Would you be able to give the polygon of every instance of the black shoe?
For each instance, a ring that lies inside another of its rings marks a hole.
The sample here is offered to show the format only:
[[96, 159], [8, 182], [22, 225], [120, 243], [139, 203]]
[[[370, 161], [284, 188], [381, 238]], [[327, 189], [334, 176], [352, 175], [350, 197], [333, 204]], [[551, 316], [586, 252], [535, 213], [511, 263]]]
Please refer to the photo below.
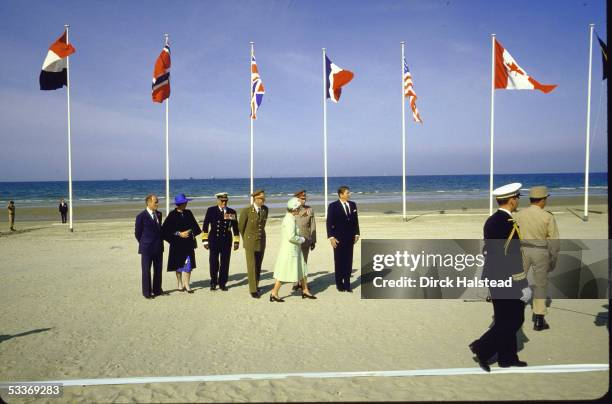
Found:
[[317, 299], [317, 297], [313, 295], [302, 293], [302, 299]]
[[194, 292], [194, 290], [192, 289], [186, 290], [188, 292], [186, 293], [193, 294]]
[[255, 293], [251, 293], [251, 296], [254, 298], [258, 299], [260, 298], [260, 294], [257, 292], [253, 292]]
[[270, 293], [269, 301], [272, 302], [286, 302], [283, 299], [279, 298], [276, 297], [271, 294]]
[[339, 292], [343, 292], [346, 290], [340, 287], [337, 287], [337, 291]]
[[151, 296], [144, 296], [145, 299], [151, 300], [155, 298], [155, 296], [153, 295], [149, 295]]
[[349, 293], [353, 293], [353, 290], [350, 288], [345, 289], [344, 291]]
[[293, 285], [292, 290], [292, 291], [296, 291], [303, 288], [301, 286], [300, 284], [295, 284], [297, 285]]
[[219, 287], [220, 289], [220, 290], [224, 291], [228, 291], [228, 288], [224, 285]]
[[535, 318], [534, 325], [533, 329], [536, 331], [540, 331], [545, 330], [550, 328], [549, 324], [545, 321], [544, 315], [536, 315]]
[[521, 361], [517, 359], [516, 361], [510, 362], [498, 362], [499, 367], [503, 368], [514, 367], [524, 367], [528, 366], [527, 362]]
[[477, 362], [481, 369], [485, 371], [486, 372], [490, 372], [491, 370], [489, 364], [484, 360], [483, 360], [476, 355], [473, 358], [474, 361]]
[[186, 290], [186, 288], [180, 288], [182, 289], [178, 289], [178, 291], [183, 292], [187, 291]]
[[171, 293], [162, 290], [161, 292], [153, 294], [155, 295], [153, 296], [157, 296], [155, 297], [160, 296], [168, 295]]
[[213, 291], [217, 289], [217, 288], [216, 284], [211, 284], [210, 286], [210, 290]]

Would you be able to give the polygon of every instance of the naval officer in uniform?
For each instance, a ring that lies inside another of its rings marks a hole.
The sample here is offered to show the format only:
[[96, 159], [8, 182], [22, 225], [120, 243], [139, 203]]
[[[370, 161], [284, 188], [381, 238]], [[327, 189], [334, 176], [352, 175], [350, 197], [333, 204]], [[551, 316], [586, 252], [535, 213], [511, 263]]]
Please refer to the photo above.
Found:
[[[307, 264], [309, 252], [315, 248], [316, 240], [316, 227], [315, 214], [313, 208], [307, 205], [306, 204], [306, 190], [300, 190], [293, 195], [300, 201], [300, 208], [297, 215], [295, 218], [299, 236], [300, 236], [305, 238], [305, 242], [300, 245], [305, 261]], [[300, 281], [293, 286], [293, 290], [301, 289]]]
[[260, 278], [262, 264], [264, 256], [266, 241], [265, 225], [267, 221], [268, 209], [264, 204], [265, 200], [265, 194], [263, 190], [257, 190], [251, 195], [253, 199], [253, 203], [240, 211], [238, 226], [239, 232], [242, 237], [246, 256], [249, 291], [253, 298], [260, 298], [260, 294], [258, 286]]
[[534, 186], [529, 191], [530, 206], [517, 212], [515, 216], [521, 231], [523, 254], [523, 269], [528, 273], [529, 269], [533, 268], [533, 276], [535, 283], [533, 303], [532, 308], [533, 312], [534, 330], [540, 331], [551, 328], [545, 320], [548, 277], [548, 273], [555, 268], [560, 247], [557, 225], [552, 213], [543, 209], [546, 205], [549, 194], [546, 186]]
[[210, 286], [211, 291], [215, 291], [218, 285], [223, 292], [228, 290], [226, 285], [228, 277], [232, 247], [236, 251], [239, 247], [239, 232], [236, 211], [228, 207], [228, 195], [226, 192], [216, 193], [217, 201], [217, 205], [208, 208], [204, 217], [202, 232], [202, 240], [204, 248], [210, 251], [209, 260], [210, 277], [211, 281]]
[[499, 367], [509, 367], [513, 366], [524, 367], [528, 363], [518, 360], [516, 334], [524, 322], [524, 307], [531, 297], [531, 291], [528, 285], [522, 262], [519, 228], [512, 215], [519, 203], [521, 183], [514, 183], [497, 188], [492, 192], [498, 203], [498, 210], [486, 220], [484, 227], [484, 247], [485, 261], [481, 278], [491, 280], [512, 280], [512, 287], [489, 287], [494, 313], [494, 325], [480, 337], [469, 345], [475, 359], [483, 370], [490, 372], [489, 360], [496, 354]]

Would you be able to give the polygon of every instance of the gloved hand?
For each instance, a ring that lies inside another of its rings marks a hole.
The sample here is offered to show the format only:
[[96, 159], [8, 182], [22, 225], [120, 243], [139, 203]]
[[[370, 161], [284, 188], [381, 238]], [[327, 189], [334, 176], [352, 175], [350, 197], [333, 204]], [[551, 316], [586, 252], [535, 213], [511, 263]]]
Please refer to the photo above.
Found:
[[300, 236], [299, 235], [298, 242], [299, 244], [303, 244], [306, 240], [304, 237]]
[[208, 250], [209, 249], [209, 245], [208, 241], [203, 241], [203, 244], [204, 248]]
[[532, 295], [532, 292], [530, 288], [528, 287], [526, 287], [521, 290], [522, 294], [520, 300], [527, 304], [531, 299]]

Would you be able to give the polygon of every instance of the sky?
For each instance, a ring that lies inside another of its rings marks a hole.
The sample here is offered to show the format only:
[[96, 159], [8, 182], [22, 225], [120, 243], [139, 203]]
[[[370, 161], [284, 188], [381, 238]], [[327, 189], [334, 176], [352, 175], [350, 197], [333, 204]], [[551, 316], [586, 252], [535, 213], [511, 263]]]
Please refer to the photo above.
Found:
[[[49, 46], [62, 32], [64, 24], [70, 24], [70, 39], [77, 51], [70, 59], [70, 80], [73, 180], [164, 179], [164, 105], [151, 102], [151, 84], [154, 63], [163, 46], [163, 32], [169, 33], [172, 59], [169, 117], [171, 178], [249, 178], [250, 100], [250, 41], [255, 42], [255, 54], [266, 92], [254, 126], [255, 177], [323, 176], [323, 106], [322, 47], [335, 64], [356, 74], [344, 89], [339, 104], [327, 104], [328, 172], [330, 176], [377, 175], [402, 175], [401, 142], [402, 81], [400, 40], [406, 42], [405, 51], [424, 124], [415, 124], [406, 106], [406, 169], [408, 175], [479, 174], [489, 173], [491, 82], [491, 37], [492, 33], [527, 73], [542, 83], [559, 85], [553, 92], [495, 90], [495, 173], [584, 172], [589, 44], [588, 23], [594, 23], [599, 36], [606, 40], [605, 0], [482, 1], [478, 0], [284, 1], [33, 1], [1, 0], [0, 5], [0, 48], [5, 56], [0, 71], [0, 181], [66, 180], [68, 175], [66, 90], [39, 91], [38, 76]], [[602, 79], [601, 55], [595, 39], [592, 78], [590, 171], [607, 171], [607, 90]]]

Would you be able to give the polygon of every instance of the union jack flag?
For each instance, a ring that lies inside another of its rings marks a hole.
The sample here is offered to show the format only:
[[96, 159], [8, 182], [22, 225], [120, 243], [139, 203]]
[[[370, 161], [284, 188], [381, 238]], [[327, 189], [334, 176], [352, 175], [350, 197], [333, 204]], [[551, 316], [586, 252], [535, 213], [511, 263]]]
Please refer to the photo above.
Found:
[[251, 119], [256, 119], [256, 114], [258, 109], [261, 104], [265, 92], [264, 88], [263, 83], [259, 74], [257, 64], [254, 55], [252, 55], [251, 60]]
[[423, 123], [416, 105], [417, 96], [414, 90], [413, 85], [412, 77], [407, 64], [407, 63], [404, 57], [403, 63], [404, 67], [403, 71], [404, 89], [404, 97], [409, 99], [409, 103], [411, 108], [414, 121], [419, 123]]

